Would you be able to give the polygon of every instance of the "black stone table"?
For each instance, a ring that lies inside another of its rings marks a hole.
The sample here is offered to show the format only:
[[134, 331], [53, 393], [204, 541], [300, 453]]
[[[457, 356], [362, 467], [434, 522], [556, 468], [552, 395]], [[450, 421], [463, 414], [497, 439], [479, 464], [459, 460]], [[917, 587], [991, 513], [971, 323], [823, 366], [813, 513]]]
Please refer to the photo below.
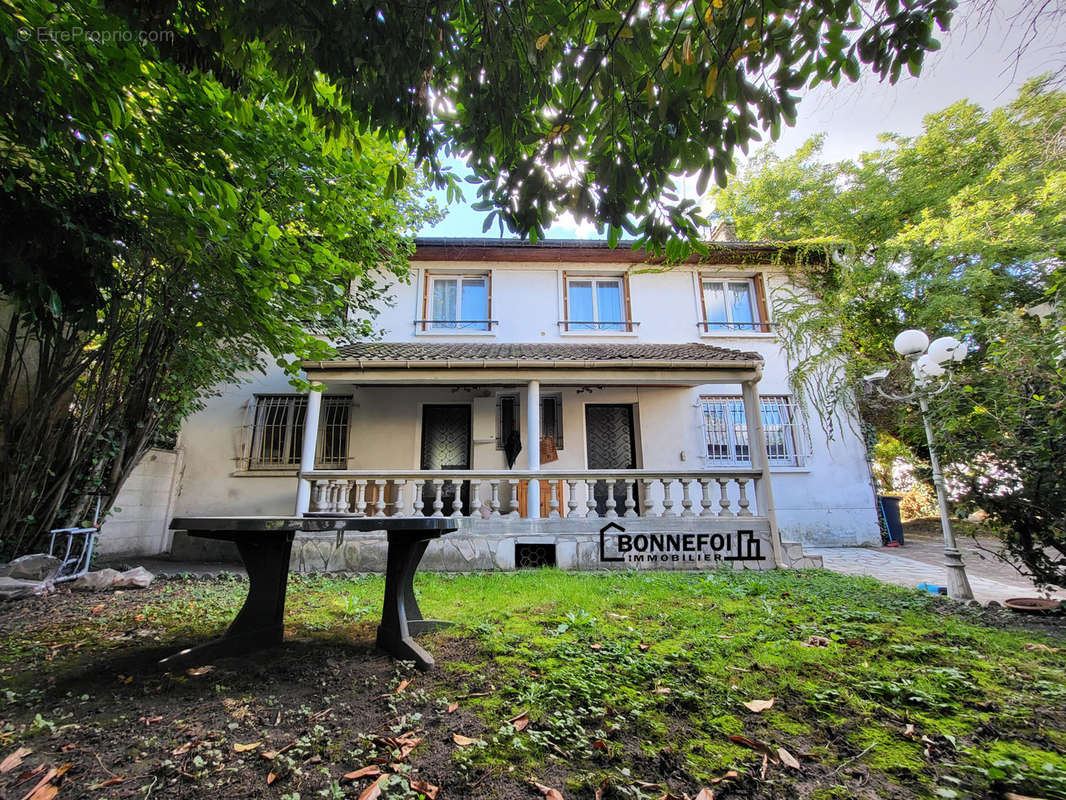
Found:
[[187, 531], [190, 536], [235, 542], [249, 576], [249, 590], [244, 605], [222, 638], [180, 652], [161, 661], [162, 666], [200, 664], [213, 658], [244, 654], [282, 643], [283, 637], [283, 616], [292, 542], [297, 532], [386, 531], [388, 546], [383, 612], [377, 635], [377, 647], [399, 659], [414, 661], [421, 670], [429, 669], [434, 663], [433, 657], [413, 640], [412, 635], [434, 629], [443, 623], [423, 619], [413, 592], [413, 577], [430, 540], [458, 529], [458, 521], [447, 518], [336, 517], [316, 515], [309, 517], [178, 517], [171, 522], [170, 529]]

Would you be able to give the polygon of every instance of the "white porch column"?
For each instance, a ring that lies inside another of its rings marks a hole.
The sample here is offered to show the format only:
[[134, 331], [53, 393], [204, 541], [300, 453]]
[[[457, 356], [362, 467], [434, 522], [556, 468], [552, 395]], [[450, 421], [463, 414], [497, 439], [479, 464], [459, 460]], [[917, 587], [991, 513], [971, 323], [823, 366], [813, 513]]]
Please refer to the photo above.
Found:
[[[540, 431], [541, 427], [540, 418], [540, 385], [538, 380], [532, 380], [528, 382], [526, 403], [527, 413], [527, 470], [536, 471], [540, 469]], [[540, 519], [540, 485], [538, 479], [529, 479], [527, 493], [527, 518], [532, 519]]]
[[[312, 381], [312, 388], [309, 392], [304, 427], [300, 464], [300, 472], [310, 471], [314, 469], [322, 396], [322, 391], [316, 391], [314, 387], [322, 385], [318, 382]], [[311, 482], [301, 477], [298, 481], [298, 487], [295, 512], [297, 516], [302, 516], [309, 511], [311, 491]]]
[[760, 395], [757, 388], [758, 378], [742, 382], [743, 401], [748, 434], [749, 452], [753, 469], [760, 470], [762, 474], [757, 482], [756, 497], [759, 515], [768, 518], [775, 565], [779, 568], [785, 567], [783, 552], [774, 504], [769, 463], [762, 420]]

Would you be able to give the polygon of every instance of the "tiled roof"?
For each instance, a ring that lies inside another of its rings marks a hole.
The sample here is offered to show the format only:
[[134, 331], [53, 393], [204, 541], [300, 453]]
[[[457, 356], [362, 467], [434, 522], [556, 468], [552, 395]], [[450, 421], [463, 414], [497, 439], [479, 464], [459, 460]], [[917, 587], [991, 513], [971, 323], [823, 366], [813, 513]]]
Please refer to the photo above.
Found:
[[352, 362], [399, 362], [446, 365], [452, 363], [509, 362], [515, 366], [530, 362], [540, 363], [569, 362], [576, 366], [593, 362], [612, 362], [621, 367], [673, 362], [679, 367], [749, 365], [763, 360], [757, 353], [745, 352], [699, 343], [671, 344], [559, 343], [431, 343], [409, 342], [370, 342], [344, 345], [338, 348], [339, 357], [315, 366], [335, 365], [339, 367]]

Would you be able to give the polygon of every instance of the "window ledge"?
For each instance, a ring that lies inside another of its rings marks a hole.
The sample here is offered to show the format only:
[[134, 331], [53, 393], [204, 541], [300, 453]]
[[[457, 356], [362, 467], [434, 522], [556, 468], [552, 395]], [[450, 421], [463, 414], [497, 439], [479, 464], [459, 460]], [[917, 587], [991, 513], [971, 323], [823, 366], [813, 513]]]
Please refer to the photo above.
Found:
[[741, 331], [735, 330], [723, 330], [725, 331], [703, 332], [699, 334], [701, 339], [717, 339], [728, 338], [751, 339], [775, 339], [777, 335], [772, 332]]
[[620, 331], [596, 330], [588, 329], [590, 330], [570, 331], [559, 331], [559, 337], [615, 337], [638, 338], [639, 334], [635, 331]]
[[230, 477], [240, 478], [261, 477], [296, 477], [299, 472], [299, 468], [258, 469], [236, 470], [230, 473]]
[[493, 331], [462, 329], [442, 329], [440, 330], [416, 330], [413, 336], [420, 337], [447, 337], [466, 336], [489, 337], [495, 337], [497, 332]]
[[[784, 473], [807, 474], [811, 472], [810, 466], [785, 466], [771, 465], [770, 469], [771, 473]], [[713, 466], [705, 466], [704, 469], [709, 470], [727, 470], [733, 468], [737, 469], [750, 470], [751, 464], [716, 464]]]

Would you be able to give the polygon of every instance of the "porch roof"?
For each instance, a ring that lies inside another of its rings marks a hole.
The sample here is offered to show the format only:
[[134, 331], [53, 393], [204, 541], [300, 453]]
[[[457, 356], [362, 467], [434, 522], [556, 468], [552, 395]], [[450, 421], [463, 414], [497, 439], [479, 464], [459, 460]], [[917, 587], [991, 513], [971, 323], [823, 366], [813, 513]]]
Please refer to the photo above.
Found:
[[390, 366], [402, 366], [408, 368], [537, 366], [541, 367], [588, 368], [611, 367], [661, 368], [675, 366], [681, 368], [751, 368], [763, 365], [761, 355], [701, 343], [667, 344], [569, 343], [450, 343], [374, 342], [348, 344], [338, 348], [339, 358], [332, 361], [304, 362], [304, 366], [318, 369]]
[[667, 344], [577, 343], [492, 343], [470, 342], [429, 343], [413, 342], [361, 342], [341, 346], [335, 359], [328, 361], [303, 361], [303, 367], [310, 377], [380, 380], [412, 371], [441, 380], [446, 376], [453, 381], [494, 379], [498, 378], [529, 379], [549, 370], [544, 379], [569, 383], [594, 382], [659, 382], [695, 385], [700, 383], [758, 379], [764, 362], [760, 355], [701, 343]]

